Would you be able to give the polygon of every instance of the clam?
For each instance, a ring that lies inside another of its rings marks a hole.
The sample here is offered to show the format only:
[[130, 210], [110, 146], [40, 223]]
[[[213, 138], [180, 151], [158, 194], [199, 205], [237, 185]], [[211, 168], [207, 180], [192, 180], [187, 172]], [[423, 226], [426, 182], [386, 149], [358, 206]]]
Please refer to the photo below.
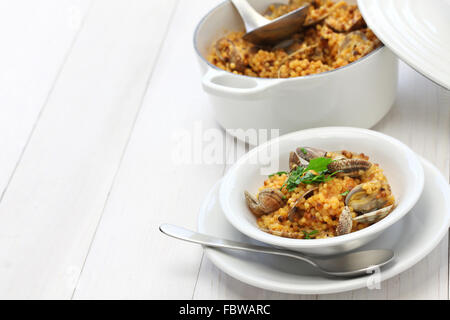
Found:
[[342, 158], [332, 162], [328, 164], [328, 168], [331, 172], [340, 171], [339, 175], [341, 176], [348, 175], [346, 176], [356, 177], [360, 175], [362, 171], [366, 171], [370, 168], [372, 164], [366, 160], [353, 158], [351, 159]]
[[289, 162], [289, 166], [291, 170], [297, 166], [300, 166], [307, 167], [309, 163], [312, 159], [321, 157], [325, 157], [327, 153], [327, 151], [318, 148], [308, 147], [298, 147], [295, 151], [290, 153]]
[[392, 205], [373, 211], [353, 218], [353, 222], [354, 221], [362, 223], [372, 224], [382, 219], [388, 215], [394, 207], [395, 206]]
[[372, 51], [375, 46], [373, 42], [368, 39], [364, 32], [360, 31], [361, 30], [357, 30], [347, 34], [342, 41], [339, 47], [337, 57], [349, 62], [353, 61], [357, 56], [363, 56]]
[[284, 194], [280, 190], [272, 188], [267, 188], [260, 191], [257, 199], [247, 191], [244, 192], [247, 205], [251, 211], [253, 213], [257, 216], [259, 216], [271, 213], [281, 208], [284, 204]]
[[302, 201], [307, 199], [314, 195], [314, 191], [318, 189], [317, 187], [307, 191], [301, 196], [299, 197], [292, 208], [290, 209], [288, 213], [288, 217], [289, 221], [293, 222], [299, 219], [303, 216], [304, 212], [305, 211], [300, 210], [297, 205]]
[[394, 206], [392, 205], [384, 207], [387, 203], [387, 199], [383, 197], [380, 197], [378, 193], [367, 194], [365, 190], [362, 187], [362, 183], [351, 190], [346, 197], [345, 202], [346, 206], [351, 207], [359, 215], [353, 219], [353, 221], [371, 224], [376, 222], [382, 219], [390, 213]]
[[290, 152], [289, 159], [289, 166], [290, 170], [292, 170], [296, 168], [298, 166], [304, 167], [306, 168], [308, 166], [309, 162], [302, 158], [297, 152], [298, 151], [292, 151], [294, 152]]
[[332, 17], [328, 17], [325, 21], [326, 24], [332, 29], [336, 32], [348, 32], [363, 28], [365, 26], [365, 22], [362, 16], [358, 16], [352, 20], [351, 24], [347, 25], [340, 23]]
[[378, 193], [367, 194], [363, 187], [362, 183], [351, 190], [348, 194], [345, 199], [345, 205], [352, 207], [355, 212], [360, 213], [367, 213], [382, 208], [386, 204], [387, 200], [383, 198], [378, 197]]
[[350, 233], [353, 225], [352, 215], [350, 210], [348, 206], [345, 206], [340, 215], [338, 225], [336, 229], [336, 233], [338, 236]]
[[303, 25], [305, 27], [310, 27], [321, 22], [330, 16], [336, 9], [340, 7], [345, 6], [344, 2], [340, 1], [333, 5], [332, 7], [326, 8], [319, 7], [318, 9], [311, 9], [310, 12], [311, 14], [314, 10], [318, 11], [316, 10], [322, 11], [314, 20], [309, 13]]
[[324, 157], [326, 156], [327, 152], [327, 151], [318, 148], [308, 147], [300, 147], [296, 149], [296, 152], [305, 160], [309, 162], [310, 161], [315, 158]]
[[[325, 20], [325, 24], [336, 32], [348, 32], [356, 30], [361, 28], [365, 26], [365, 22], [359, 10], [353, 6], [348, 6], [344, 4], [338, 9], [343, 9], [339, 12], [335, 11], [330, 14]], [[350, 23], [346, 22], [350, 20]], [[341, 21], [344, 20], [345, 22]]]

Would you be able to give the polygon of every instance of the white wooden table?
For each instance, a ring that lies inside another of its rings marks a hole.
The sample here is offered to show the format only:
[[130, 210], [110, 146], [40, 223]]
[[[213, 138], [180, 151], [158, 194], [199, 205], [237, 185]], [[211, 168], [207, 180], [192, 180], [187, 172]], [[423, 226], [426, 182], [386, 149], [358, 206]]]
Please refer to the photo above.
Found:
[[[404, 298], [449, 299], [448, 237], [427, 257], [411, 269], [382, 284], [380, 290], [363, 289], [335, 295], [309, 296], [286, 295], [251, 287], [227, 276], [209, 262], [199, 247], [164, 237], [157, 230], [161, 222], [171, 222], [195, 229], [198, 209], [206, 193], [226, 171], [228, 164], [203, 164], [177, 165], [171, 160], [174, 144], [173, 133], [182, 130], [193, 131], [198, 124], [204, 129], [218, 128], [200, 84], [200, 75], [192, 45], [193, 30], [197, 22], [218, 0], [45, 0], [35, 1], [18, 0], [0, 2], [0, 36], [2, 43], [0, 54], [0, 246], [0, 298], [47, 298], [70, 299], [100, 298], [253, 299]], [[445, 176], [449, 178], [450, 134], [450, 93], [438, 87], [405, 65], [401, 64], [398, 98], [394, 109], [374, 128], [400, 139], [437, 166]], [[245, 153], [245, 146], [237, 142], [237, 151]], [[230, 138], [220, 131], [225, 140]]]

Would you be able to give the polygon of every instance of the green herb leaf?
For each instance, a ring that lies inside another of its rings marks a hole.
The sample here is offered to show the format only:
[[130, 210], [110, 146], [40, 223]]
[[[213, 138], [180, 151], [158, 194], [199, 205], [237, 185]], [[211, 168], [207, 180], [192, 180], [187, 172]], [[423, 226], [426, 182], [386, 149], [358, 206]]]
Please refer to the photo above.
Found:
[[306, 149], [302, 148], [301, 149], [302, 153], [306, 155], [307, 153]]
[[308, 170], [313, 170], [319, 173], [328, 170], [328, 164], [330, 164], [333, 160], [329, 158], [321, 157], [317, 158], [315, 158], [310, 161], [308, 166], [307, 169]]
[[310, 232], [309, 233], [305, 231], [303, 231], [304, 235], [304, 239], [311, 239], [311, 236], [317, 234], [318, 232], [318, 230], [314, 230]]
[[329, 181], [334, 178], [332, 177], [336, 174], [341, 171], [332, 172], [332, 173], [328, 171], [328, 166], [333, 160], [329, 158], [320, 157], [311, 160], [307, 168], [299, 166], [290, 172], [287, 179], [280, 189], [286, 188], [291, 193], [300, 183], [307, 184], [320, 183]]
[[289, 192], [293, 191], [301, 182], [301, 178], [305, 170], [305, 168], [298, 166], [300, 167], [296, 167], [289, 175], [288, 178], [282, 186], [281, 189], [285, 186]]
[[340, 194], [343, 196], [344, 196], [348, 195], [349, 191], [348, 190], [342, 193]]

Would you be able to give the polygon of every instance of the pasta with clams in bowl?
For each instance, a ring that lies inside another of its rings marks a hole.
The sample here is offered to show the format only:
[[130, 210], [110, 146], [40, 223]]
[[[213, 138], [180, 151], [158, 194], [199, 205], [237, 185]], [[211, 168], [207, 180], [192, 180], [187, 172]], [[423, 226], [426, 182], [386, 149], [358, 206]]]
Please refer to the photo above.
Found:
[[362, 153], [356, 153], [347, 151], [329, 152], [314, 147], [300, 147], [290, 153], [289, 162], [290, 172], [278, 172], [268, 177], [260, 188], [256, 197], [245, 191], [245, 199], [250, 210], [257, 218], [257, 223], [260, 229], [269, 233], [284, 237], [304, 239], [315, 239], [339, 236], [363, 229], [387, 216], [394, 207], [395, 199], [387, 179], [379, 165], [370, 162], [369, 157]]

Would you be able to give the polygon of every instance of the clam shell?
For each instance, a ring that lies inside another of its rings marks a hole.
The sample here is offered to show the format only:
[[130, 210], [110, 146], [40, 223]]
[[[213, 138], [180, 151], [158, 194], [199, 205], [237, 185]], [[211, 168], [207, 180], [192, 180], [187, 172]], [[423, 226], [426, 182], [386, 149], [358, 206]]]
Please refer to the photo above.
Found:
[[309, 162], [300, 157], [297, 153], [297, 152], [293, 151], [295, 152], [290, 152], [289, 159], [289, 167], [291, 171], [295, 169], [298, 166], [307, 167], [309, 163]]
[[301, 218], [303, 215], [305, 213], [301, 211], [297, 206], [300, 201], [304, 199], [306, 200], [307, 199], [314, 195], [314, 191], [318, 189], [317, 187], [307, 191], [301, 196], [298, 198], [293, 207], [289, 210], [288, 215], [288, 217], [289, 221], [293, 222], [297, 219]]
[[328, 166], [328, 169], [332, 172], [340, 171], [339, 175], [358, 176], [360, 171], [365, 171], [369, 169], [372, 165], [369, 161], [362, 159], [355, 159], [342, 159], [331, 162]]
[[393, 204], [384, 208], [379, 209], [353, 218], [353, 221], [361, 223], [365, 223], [372, 224], [376, 222], [377, 222], [385, 217], [390, 213], [393, 208]]
[[351, 190], [348, 194], [345, 199], [345, 205], [352, 207], [355, 212], [362, 213], [367, 213], [382, 208], [386, 204], [386, 200], [381, 198], [377, 198], [375, 194], [370, 196], [366, 194], [365, 198], [360, 199], [352, 201], [352, 198], [356, 196], [359, 193], [365, 193], [362, 187], [362, 183]]
[[298, 166], [307, 167], [310, 161], [315, 158], [324, 157], [326, 156], [327, 152], [321, 149], [316, 148], [312, 147], [298, 147], [295, 151], [291, 152], [289, 158], [289, 166], [292, 171], [296, 166]]
[[247, 205], [252, 212], [257, 216], [262, 216], [260, 215], [268, 214], [277, 210], [284, 205], [284, 194], [280, 190], [272, 188], [267, 188], [259, 191], [258, 199], [252, 195], [248, 191], [244, 191], [244, 193]]
[[310, 147], [300, 147], [296, 149], [296, 153], [303, 159], [309, 162], [310, 161], [315, 158], [324, 157], [327, 153], [327, 151], [318, 148]]
[[349, 207], [345, 206], [341, 213], [339, 217], [339, 221], [338, 225], [336, 229], [336, 233], [338, 236], [350, 233], [353, 225], [352, 219], [352, 215], [350, 210]]

